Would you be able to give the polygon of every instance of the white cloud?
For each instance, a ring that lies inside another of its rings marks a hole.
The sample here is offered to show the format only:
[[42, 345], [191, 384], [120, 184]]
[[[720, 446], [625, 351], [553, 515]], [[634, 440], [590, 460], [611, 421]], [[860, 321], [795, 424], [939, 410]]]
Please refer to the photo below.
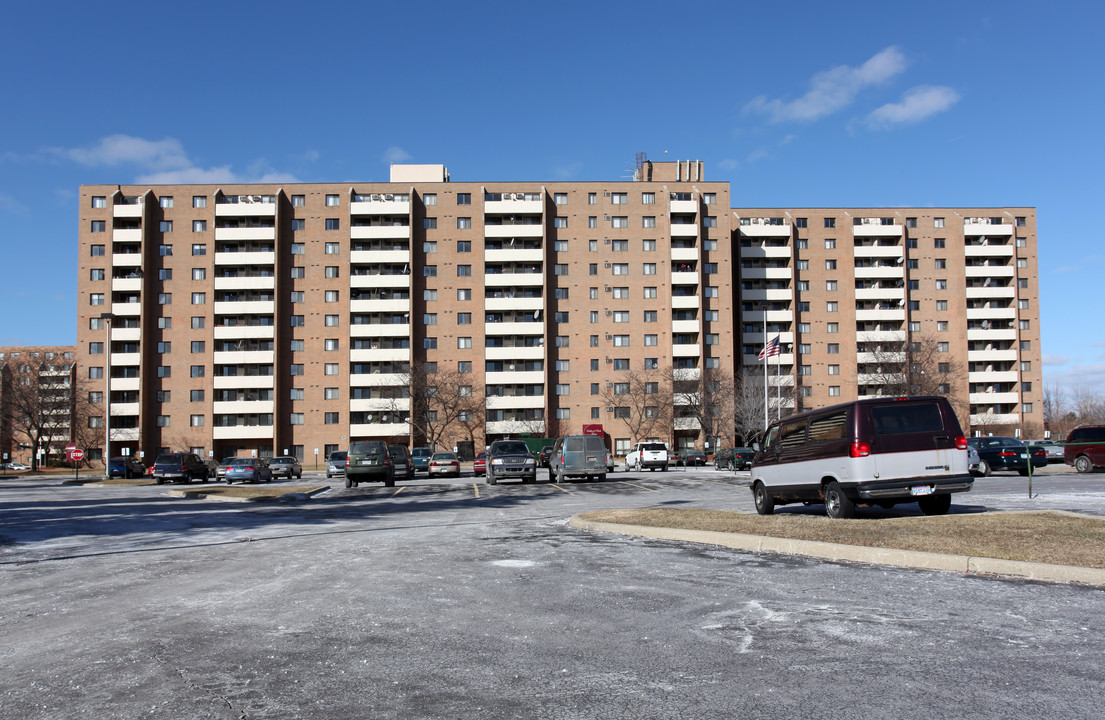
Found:
[[21, 202], [8, 195], [0, 194], [0, 211], [15, 215], [26, 215], [30, 213], [30, 208]]
[[760, 147], [751, 152], [746, 159], [747, 164], [752, 164], [759, 160], [769, 157], [770, 153], [766, 148]]
[[1052, 355], [1044, 355], [1041, 359], [1044, 366], [1061, 366], [1066, 364], [1072, 359], [1068, 356]]
[[263, 159], [254, 161], [245, 173], [234, 172], [229, 165], [210, 168], [199, 168], [188, 156], [179, 140], [171, 138], [155, 141], [121, 134], [101, 138], [94, 146], [80, 148], [52, 148], [47, 151], [55, 157], [90, 166], [108, 166], [133, 165], [139, 172], [134, 182], [141, 184], [206, 184], [229, 183], [269, 183], [296, 182], [295, 176], [271, 169]]
[[886, 104], [871, 112], [864, 120], [865, 124], [874, 129], [886, 129], [897, 125], [915, 123], [934, 115], [947, 110], [959, 100], [960, 96], [954, 89], [944, 86], [918, 86], [904, 93], [900, 102]]
[[410, 154], [400, 147], [396, 146], [390, 146], [384, 153], [382, 160], [388, 164], [408, 163], [413, 158]]
[[731, 171], [737, 169], [740, 165], [738, 161], [731, 158], [727, 158], [720, 161], [719, 167], [724, 170]]
[[772, 122], [795, 121], [812, 121], [836, 112], [851, 104], [860, 91], [866, 87], [884, 83], [904, 71], [906, 64], [905, 56], [897, 47], [891, 46], [879, 52], [857, 68], [843, 65], [815, 74], [810, 81], [810, 88], [803, 97], [790, 101], [786, 101], [759, 96], [744, 106], [745, 112], [767, 115]]

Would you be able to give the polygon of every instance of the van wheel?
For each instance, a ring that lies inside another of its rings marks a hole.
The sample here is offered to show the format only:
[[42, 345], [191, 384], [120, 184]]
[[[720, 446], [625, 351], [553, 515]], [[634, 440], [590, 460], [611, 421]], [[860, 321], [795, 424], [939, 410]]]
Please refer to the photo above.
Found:
[[987, 461], [983, 460], [980, 460], [978, 468], [978, 474], [982, 476], [991, 476], [991, 469]]
[[1088, 473], [1094, 468], [1088, 456], [1080, 455], [1075, 459], [1074, 464], [1075, 469], [1080, 473]]
[[775, 506], [773, 497], [767, 493], [766, 489], [762, 482], [757, 481], [753, 488], [754, 502], [758, 514], [763, 515], [768, 515], [773, 514]]
[[603, 473], [597, 476], [599, 481], [604, 483], [607, 479], [607, 473]]
[[951, 494], [945, 494], [943, 495], [934, 495], [922, 498], [918, 500], [919, 507], [924, 515], [931, 516], [948, 514], [951, 504]]
[[825, 507], [827, 516], [834, 519], [848, 519], [854, 517], [855, 513], [855, 505], [853, 501], [845, 495], [843, 491], [837, 482], [834, 481], [829, 483], [824, 492]]

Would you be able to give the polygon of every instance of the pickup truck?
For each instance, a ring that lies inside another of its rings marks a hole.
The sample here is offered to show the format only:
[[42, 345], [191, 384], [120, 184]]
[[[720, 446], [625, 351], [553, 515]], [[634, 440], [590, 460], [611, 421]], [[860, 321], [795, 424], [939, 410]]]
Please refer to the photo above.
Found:
[[666, 471], [668, 467], [668, 451], [666, 445], [660, 442], [638, 442], [627, 455], [625, 461], [625, 471], [635, 470], [639, 471], [646, 468], [652, 471], [659, 469]]

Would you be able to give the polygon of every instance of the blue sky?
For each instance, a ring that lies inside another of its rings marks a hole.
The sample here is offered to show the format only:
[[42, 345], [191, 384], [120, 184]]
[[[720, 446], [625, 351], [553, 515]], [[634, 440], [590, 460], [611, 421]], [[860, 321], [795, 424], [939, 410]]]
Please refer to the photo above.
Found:
[[729, 180], [736, 206], [1037, 206], [1045, 382], [1105, 392], [1105, 321], [1101, 320], [1103, 147], [1105, 5], [1087, 2], [771, 3], [672, 2], [442, 3], [208, 3], [16, 4], [6, 9], [0, 54], [5, 100], [0, 116], [0, 236], [5, 272], [0, 288], [0, 345], [75, 343], [78, 185], [99, 183], [387, 180], [389, 162], [445, 163], [455, 180], [601, 180], [626, 176], [637, 150], [657, 159], [701, 159], [710, 180]]

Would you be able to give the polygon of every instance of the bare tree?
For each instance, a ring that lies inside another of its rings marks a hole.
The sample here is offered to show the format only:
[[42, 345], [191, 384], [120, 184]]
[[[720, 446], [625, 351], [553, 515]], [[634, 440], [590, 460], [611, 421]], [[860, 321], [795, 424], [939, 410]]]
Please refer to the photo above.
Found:
[[1072, 401], [1079, 424], [1100, 424], [1105, 423], [1105, 397], [1083, 384], [1072, 389]]
[[607, 408], [612, 408], [614, 418], [621, 421], [634, 441], [671, 434], [673, 396], [670, 376], [658, 370], [632, 370], [617, 374], [616, 381], [609, 382], [600, 395]]
[[37, 469], [40, 450], [46, 458], [61, 450], [63, 446], [73, 438], [73, 363], [58, 364], [49, 362], [40, 357], [20, 357], [9, 360], [3, 368], [3, 386], [4, 403], [9, 413], [12, 436], [25, 438], [30, 445], [32, 468]]
[[861, 385], [861, 394], [871, 394], [893, 396], [916, 395], [945, 395], [961, 416], [963, 410], [962, 379], [965, 375], [964, 368], [941, 349], [942, 344], [930, 336], [912, 335], [907, 341], [890, 341], [861, 336], [858, 351], [867, 357], [857, 364], [857, 385]]
[[679, 417], [694, 419], [700, 429], [704, 442], [709, 442], [712, 449], [716, 449], [722, 439], [731, 439], [734, 431], [732, 410], [734, 406], [735, 388], [733, 377], [720, 369], [708, 368], [689, 377], [687, 372], [673, 368], [665, 380], [672, 390], [673, 412]]
[[[431, 449], [439, 447], [448, 430], [463, 427], [472, 420], [462, 421], [462, 418], [470, 418], [478, 414], [482, 416], [483, 396], [477, 392], [471, 374], [459, 372], [455, 369], [441, 369], [436, 362], [416, 362], [411, 364], [403, 379], [409, 390], [409, 398], [395, 398], [392, 402], [392, 410], [401, 417], [407, 416], [413, 437], [422, 438]], [[409, 399], [409, 411], [407, 405]]]

